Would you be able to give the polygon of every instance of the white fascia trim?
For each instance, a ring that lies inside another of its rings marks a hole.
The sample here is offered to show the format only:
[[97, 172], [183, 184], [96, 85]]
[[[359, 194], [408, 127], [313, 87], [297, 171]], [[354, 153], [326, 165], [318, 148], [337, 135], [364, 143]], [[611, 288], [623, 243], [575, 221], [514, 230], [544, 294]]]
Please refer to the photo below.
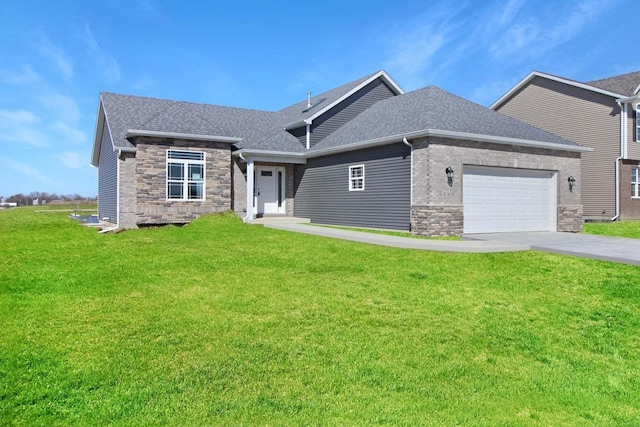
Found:
[[534, 78], [539, 77], [551, 80], [565, 84], [616, 98], [620, 98], [624, 96], [616, 93], [597, 88], [593, 86], [552, 75], [536, 71], [532, 71], [523, 79], [492, 104], [491, 104], [489, 108], [494, 110], [513, 94], [520, 89]]
[[286, 130], [295, 129], [305, 125], [309, 125], [313, 123], [311, 119], [303, 119], [295, 122], [294, 122], [284, 125], [284, 130]]
[[336, 153], [345, 152], [398, 142], [403, 142], [404, 137], [409, 140], [412, 139], [431, 136], [451, 139], [464, 140], [510, 145], [550, 149], [574, 152], [590, 152], [594, 149], [581, 146], [571, 146], [563, 144], [514, 138], [450, 131], [434, 129], [427, 129], [419, 131], [369, 140], [338, 147], [323, 149], [306, 153], [307, 158], [319, 157]]
[[637, 85], [639, 86], [635, 89], [633, 93], [636, 94], [638, 94], [640, 91], [640, 85]]
[[101, 94], [99, 98], [95, 132], [94, 130], [94, 141], [91, 160], [91, 166], [98, 167], [99, 162], [99, 158], [103, 136], [104, 124], [106, 120], [106, 111], [105, 113], [102, 103]]
[[316, 113], [305, 120], [310, 123], [316, 118], [323, 114], [334, 107], [341, 102], [360, 90], [364, 87], [378, 78], [382, 78], [392, 89], [398, 95], [404, 94], [404, 92], [398, 84], [383, 70], [381, 70], [359, 85], [355, 87], [332, 103]]
[[259, 150], [248, 150], [242, 149], [232, 153], [232, 156], [239, 157], [244, 160], [250, 159], [254, 161], [281, 163], [306, 164], [306, 158], [305, 153], [294, 153], [277, 151]]
[[173, 132], [156, 131], [132, 129], [127, 129], [125, 137], [126, 139], [130, 138], [143, 136], [183, 139], [203, 141], [211, 141], [229, 143], [236, 143], [241, 142], [244, 138], [209, 135], [196, 134]]
[[639, 94], [628, 97], [627, 97], [616, 99], [616, 102], [621, 103], [631, 103], [631, 104], [640, 102], [640, 94]]

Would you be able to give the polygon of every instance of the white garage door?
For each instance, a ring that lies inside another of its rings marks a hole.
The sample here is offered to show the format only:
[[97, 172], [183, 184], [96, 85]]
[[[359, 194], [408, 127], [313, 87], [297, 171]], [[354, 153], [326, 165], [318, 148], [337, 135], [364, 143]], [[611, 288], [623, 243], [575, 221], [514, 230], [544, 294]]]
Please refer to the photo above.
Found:
[[463, 176], [464, 233], [479, 233], [525, 231], [556, 231], [557, 210], [556, 203], [556, 177], [554, 172], [522, 169], [478, 167], [474, 166], [465, 166]]

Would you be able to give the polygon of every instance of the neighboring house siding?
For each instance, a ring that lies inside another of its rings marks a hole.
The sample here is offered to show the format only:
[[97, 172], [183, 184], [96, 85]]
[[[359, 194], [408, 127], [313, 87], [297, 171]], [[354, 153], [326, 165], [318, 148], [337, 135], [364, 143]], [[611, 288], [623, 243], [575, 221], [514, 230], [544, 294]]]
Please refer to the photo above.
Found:
[[99, 160], [98, 165], [98, 211], [100, 219], [108, 218], [111, 223], [117, 223], [117, 153], [113, 149], [112, 142], [108, 128], [105, 122], [103, 129]]
[[636, 117], [635, 110], [631, 106], [627, 106], [628, 110], [627, 111], [627, 157], [631, 159], [640, 159], [640, 141], [637, 140], [636, 136]]
[[626, 160], [621, 162], [620, 171], [620, 177], [621, 181], [620, 190], [620, 219], [625, 220], [636, 220], [640, 219], [640, 198], [631, 198], [631, 191], [632, 168], [640, 168], [638, 160]]
[[[349, 226], [409, 230], [410, 216], [410, 149], [401, 142], [391, 145], [309, 159], [307, 165], [295, 166], [295, 216], [309, 218], [314, 223], [322, 223]], [[349, 191], [349, 166], [365, 165], [364, 191]]]
[[[186, 223], [204, 214], [231, 210], [232, 181], [231, 176], [231, 151], [229, 145], [224, 143], [180, 140], [169, 140], [153, 138], [141, 138], [136, 141], [135, 184], [136, 196], [136, 216], [138, 225], [177, 223]], [[205, 171], [205, 201], [189, 201], [167, 200], [166, 189], [166, 149], [204, 151], [206, 156]]]
[[610, 218], [615, 215], [615, 160], [620, 154], [620, 121], [619, 108], [614, 98], [539, 77], [535, 77], [532, 81], [495, 109], [500, 112], [594, 149], [592, 152], [583, 153], [581, 175], [582, 200], [585, 217], [601, 217]]
[[312, 147], [340, 127], [355, 117], [378, 101], [394, 96], [394, 92], [380, 79], [376, 79], [332, 108], [332, 109], [314, 120], [311, 127], [311, 139], [310, 146]]

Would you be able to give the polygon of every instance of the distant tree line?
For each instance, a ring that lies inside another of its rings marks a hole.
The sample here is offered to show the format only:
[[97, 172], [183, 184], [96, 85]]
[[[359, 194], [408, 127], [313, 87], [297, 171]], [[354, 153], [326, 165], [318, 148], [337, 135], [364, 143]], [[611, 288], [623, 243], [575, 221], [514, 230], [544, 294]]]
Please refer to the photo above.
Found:
[[38, 200], [39, 205], [45, 203], [50, 204], [74, 202], [94, 202], [98, 199], [95, 197], [87, 197], [76, 194], [64, 194], [59, 195], [55, 193], [37, 192], [33, 192], [26, 194], [18, 193], [5, 198], [0, 197], [1, 202], [3, 198], [6, 203], [16, 203], [21, 206], [33, 205], [34, 200]]

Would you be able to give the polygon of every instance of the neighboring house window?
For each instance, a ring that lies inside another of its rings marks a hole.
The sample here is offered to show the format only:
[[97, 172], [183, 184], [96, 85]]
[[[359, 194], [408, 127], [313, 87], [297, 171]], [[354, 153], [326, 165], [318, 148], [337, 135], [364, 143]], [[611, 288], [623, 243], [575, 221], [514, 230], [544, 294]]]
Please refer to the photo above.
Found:
[[364, 190], [364, 177], [365, 179], [364, 165], [360, 165], [356, 166], [349, 166], [349, 191], [360, 191]]
[[632, 168], [631, 171], [631, 193], [632, 197], [639, 198], [640, 198], [640, 168]]
[[185, 151], [167, 150], [167, 199], [176, 200], [204, 200], [205, 190], [204, 186], [205, 180], [205, 152]]

